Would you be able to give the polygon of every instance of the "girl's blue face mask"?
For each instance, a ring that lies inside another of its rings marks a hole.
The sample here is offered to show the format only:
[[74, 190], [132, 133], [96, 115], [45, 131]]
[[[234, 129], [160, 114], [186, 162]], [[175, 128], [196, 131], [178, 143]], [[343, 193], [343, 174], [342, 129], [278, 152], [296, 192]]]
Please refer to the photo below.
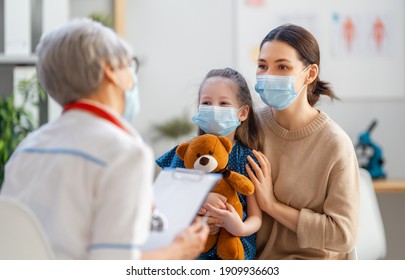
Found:
[[225, 136], [229, 134], [235, 130], [241, 123], [237, 117], [237, 113], [240, 109], [237, 110], [236, 108], [230, 107], [210, 106], [206, 105], [200, 105], [197, 114], [192, 117], [193, 122], [201, 129], [206, 133], [213, 134], [219, 136]]
[[265, 75], [256, 75], [257, 82], [255, 86], [255, 90], [260, 96], [263, 102], [269, 106], [273, 107], [277, 110], [284, 110], [294, 102], [302, 90], [305, 86], [305, 85], [296, 93], [294, 88], [295, 84], [295, 78], [300, 75], [311, 66], [309, 65], [303, 70], [295, 76], [287, 76]]

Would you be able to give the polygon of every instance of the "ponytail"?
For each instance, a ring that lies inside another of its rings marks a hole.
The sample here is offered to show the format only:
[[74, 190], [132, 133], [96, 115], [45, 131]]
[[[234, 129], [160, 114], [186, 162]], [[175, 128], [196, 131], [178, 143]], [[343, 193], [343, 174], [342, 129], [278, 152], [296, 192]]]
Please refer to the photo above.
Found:
[[321, 81], [318, 76], [315, 81], [308, 87], [308, 92], [307, 96], [309, 104], [313, 107], [319, 100], [321, 95], [325, 95], [331, 98], [331, 100], [335, 100], [333, 99], [339, 100], [339, 98], [335, 95], [329, 82]]

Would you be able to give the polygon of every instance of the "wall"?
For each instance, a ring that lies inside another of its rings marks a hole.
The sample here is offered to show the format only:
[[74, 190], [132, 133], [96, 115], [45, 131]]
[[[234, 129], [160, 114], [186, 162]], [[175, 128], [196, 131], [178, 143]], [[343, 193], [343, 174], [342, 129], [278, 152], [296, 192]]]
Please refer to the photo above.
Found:
[[234, 35], [232, 25], [233, 0], [197, 0], [193, 1], [185, 0], [168, 1], [162, 0], [135, 0], [127, 2], [127, 25], [126, 29], [127, 37], [133, 46], [141, 64], [139, 74], [141, 101], [141, 113], [134, 124], [149, 143], [153, 144], [156, 154], [162, 153], [176, 143], [152, 142], [154, 136], [153, 125], [163, 122], [170, 118], [187, 114], [190, 118], [197, 107], [197, 93], [199, 85], [206, 73], [213, 68], [220, 68], [234, 65], [233, 52]]

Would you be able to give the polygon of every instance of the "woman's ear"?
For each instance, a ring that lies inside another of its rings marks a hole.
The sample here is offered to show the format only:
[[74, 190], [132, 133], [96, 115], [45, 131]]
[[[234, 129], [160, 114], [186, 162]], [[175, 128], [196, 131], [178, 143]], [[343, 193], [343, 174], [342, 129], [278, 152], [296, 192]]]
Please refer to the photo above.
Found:
[[319, 72], [319, 68], [317, 64], [311, 64], [311, 66], [309, 68], [309, 73], [307, 77], [308, 84], [311, 84], [318, 76]]
[[103, 62], [103, 66], [104, 76], [105, 80], [118, 86], [120, 86], [119, 79], [117, 76], [116, 71], [113, 70], [107, 63]]
[[250, 108], [248, 105], [243, 105], [240, 109], [238, 113], [238, 118], [241, 122], [246, 120], [247, 119], [249, 114]]

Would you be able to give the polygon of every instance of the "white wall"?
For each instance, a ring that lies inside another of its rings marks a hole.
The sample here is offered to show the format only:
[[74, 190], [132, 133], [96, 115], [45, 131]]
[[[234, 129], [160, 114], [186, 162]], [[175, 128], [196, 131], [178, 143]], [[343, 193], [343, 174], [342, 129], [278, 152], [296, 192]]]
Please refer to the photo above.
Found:
[[178, 0], [174, 1], [160, 0], [127, 0], [127, 25], [126, 30], [127, 38], [132, 44], [141, 63], [139, 74], [141, 102], [141, 113], [137, 119], [135, 125], [147, 141], [152, 144], [156, 154], [160, 154], [174, 144], [152, 143], [151, 139], [154, 135], [151, 127], [155, 124], [163, 122], [169, 118], [187, 113], [191, 117], [197, 107], [197, 93], [199, 85], [206, 73], [213, 68], [220, 68], [234, 65], [233, 56], [233, 38], [232, 13], [233, 5], [232, 0]]

